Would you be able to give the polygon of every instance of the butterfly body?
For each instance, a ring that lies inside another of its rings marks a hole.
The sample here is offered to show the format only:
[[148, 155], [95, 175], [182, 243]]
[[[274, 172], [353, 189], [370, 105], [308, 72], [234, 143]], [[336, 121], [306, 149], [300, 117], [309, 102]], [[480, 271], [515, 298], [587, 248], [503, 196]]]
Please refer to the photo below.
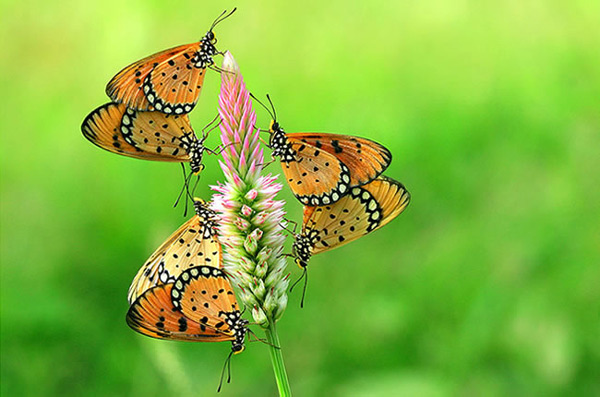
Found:
[[305, 206], [303, 225], [301, 233], [296, 235], [293, 245], [293, 253], [299, 266], [303, 268], [307, 266], [311, 256], [343, 245], [355, 240], [387, 224], [404, 210], [410, 201], [410, 195], [402, 184], [388, 177], [380, 176], [372, 182], [364, 186], [351, 188], [350, 193], [337, 202], [326, 206]]

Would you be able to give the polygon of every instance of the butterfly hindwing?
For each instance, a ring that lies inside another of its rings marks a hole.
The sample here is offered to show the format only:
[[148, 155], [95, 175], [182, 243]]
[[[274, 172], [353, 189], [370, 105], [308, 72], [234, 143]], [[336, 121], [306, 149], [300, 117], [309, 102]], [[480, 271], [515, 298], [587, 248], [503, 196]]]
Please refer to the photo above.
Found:
[[233, 350], [237, 352], [243, 350], [246, 320], [242, 320], [232, 286], [223, 270], [210, 266], [198, 266], [184, 271], [174, 284], [171, 294], [173, 305], [180, 310], [187, 317], [193, 321], [211, 328], [228, 335], [234, 336]]
[[[142, 59], [126, 67], [111, 79], [106, 88], [107, 95], [115, 102], [120, 103], [124, 103], [129, 107], [135, 110], [145, 111], [154, 109], [155, 97], [150, 97], [147, 95], [152, 95], [151, 89], [164, 91], [166, 78], [172, 78], [172, 75], [168, 76], [161, 66], [166, 65], [170, 67], [176, 63], [179, 65], [183, 62], [182, 59], [187, 60], [186, 56], [192, 58], [196, 52], [200, 49], [200, 42], [190, 43], [162, 51]], [[173, 110], [176, 104], [167, 102], [166, 98], [159, 98], [165, 100], [164, 105], [170, 105]], [[198, 89], [196, 97], [192, 102], [195, 103], [200, 92]], [[156, 69], [161, 67], [161, 71], [156, 75]], [[183, 109], [185, 113], [189, 112], [191, 108], [189, 110]], [[198, 74], [201, 69], [197, 69]], [[162, 81], [163, 85], [159, 85]]]
[[[174, 306], [179, 308], [186, 316], [197, 321], [202, 322], [203, 317], [212, 313], [214, 317], [218, 317], [226, 313], [235, 312], [239, 312], [237, 302], [231, 285], [224, 271], [212, 266], [197, 266], [183, 272], [175, 284], [172, 294], [172, 299]], [[224, 327], [218, 324], [208, 324], [220, 328]]]
[[383, 172], [390, 165], [392, 157], [390, 151], [380, 144], [371, 140], [354, 136], [326, 133], [288, 133], [287, 136], [291, 142], [295, 142], [299, 141], [310, 145], [316, 149], [330, 154], [334, 156], [349, 168], [350, 176], [350, 187], [363, 185], [373, 180]]
[[410, 195], [401, 183], [384, 176], [380, 176], [371, 183], [361, 187], [352, 188], [350, 193], [332, 205], [315, 207], [305, 207], [302, 235], [309, 239], [313, 247], [311, 254], [315, 254], [335, 248], [357, 239], [381, 227], [389, 222], [402, 212], [409, 203]]
[[127, 324], [134, 330], [142, 334], [159, 339], [168, 339], [184, 341], [229, 341], [235, 339], [232, 336], [200, 323], [190, 320], [179, 310], [174, 307], [171, 298], [173, 284], [164, 284], [149, 289], [132, 304], [126, 316]]
[[[147, 290], [157, 285], [175, 282], [182, 272], [192, 267], [202, 265], [220, 266], [222, 255], [221, 245], [218, 241], [216, 227], [214, 222], [216, 214], [205, 205], [202, 211], [187, 221], [172, 234], [150, 257], [137, 273], [129, 289], [128, 300], [131, 303]], [[198, 201], [194, 205], [199, 206]]]

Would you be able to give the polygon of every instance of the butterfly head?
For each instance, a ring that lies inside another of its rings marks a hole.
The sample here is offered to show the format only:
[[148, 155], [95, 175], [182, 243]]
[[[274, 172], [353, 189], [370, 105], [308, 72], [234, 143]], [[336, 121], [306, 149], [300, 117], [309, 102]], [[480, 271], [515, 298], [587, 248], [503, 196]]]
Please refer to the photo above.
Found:
[[273, 119], [274, 120], [271, 120], [269, 128], [269, 132], [272, 134], [276, 132], [283, 132], [283, 130], [277, 121]]

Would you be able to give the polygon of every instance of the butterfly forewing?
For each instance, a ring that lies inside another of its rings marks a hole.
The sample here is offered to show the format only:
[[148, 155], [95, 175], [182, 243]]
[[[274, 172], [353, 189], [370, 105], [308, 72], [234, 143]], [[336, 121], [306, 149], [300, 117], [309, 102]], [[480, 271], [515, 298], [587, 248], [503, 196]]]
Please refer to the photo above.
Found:
[[[154, 109], [159, 100], [161, 109], [156, 109], [162, 111], [164, 107], [168, 107], [175, 113], [175, 108], [181, 108], [185, 114], [190, 111], [197, 100], [200, 90], [198, 81], [206, 70], [193, 67], [192, 62], [193, 55], [200, 49], [200, 43], [196, 42], [165, 50], [149, 56], [126, 67], [113, 77], [107, 86], [106, 93], [112, 100], [118, 103], [124, 103], [131, 108], [144, 111]], [[190, 95], [171, 92], [173, 88], [187, 91]], [[181, 71], [181, 79], [173, 79], [173, 75]], [[185, 103], [177, 102], [178, 98], [185, 96]], [[192, 82], [196, 84], [186, 88], [182, 83], [187, 82], [188, 87]], [[192, 87], [192, 93], [186, 90]], [[186, 68], [189, 63], [191, 69]], [[192, 73], [199, 76], [192, 77]], [[186, 70], [183, 73], [182, 67]]]
[[299, 141], [312, 145], [316, 149], [330, 154], [334, 156], [349, 168], [350, 174], [350, 187], [363, 185], [373, 180], [381, 174], [389, 165], [391, 161], [391, 154], [388, 149], [376, 142], [363, 138], [345, 135], [325, 133], [290, 133], [286, 135], [292, 142]]
[[312, 255], [335, 248], [357, 239], [383, 226], [400, 214], [408, 204], [410, 196], [406, 190], [399, 182], [386, 177], [381, 176], [366, 186], [353, 188], [350, 193], [332, 205], [315, 207], [304, 207], [303, 235], [309, 236], [314, 232]]
[[175, 281], [183, 271], [195, 266], [204, 265], [220, 266], [221, 260], [221, 246], [218, 241], [215, 228], [197, 215], [195, 215], [172, 234], [150, 257], [137, 273], [129, 289], [128, 300], [130, 304], [148, 289], [154, 286]]
[[231, 285], [223, 270], [210, 266], [199, 266], [184, 271], [175, 283], [171, 294], [173, 303], [185, 316], [194, 321], [230, 335], [234, 334], [232, 327], [239, 317], [239, 308]]
[[154, 338], [187, 341], [227, 341], [235, 339], [230, 335], [189, 319], [180, 311], [173, 306], [171, 299], [171, 293], [173, 284], [163, 284], [147, 291], [137, 300], [131, 306], [126, 317], [127, 324], [134, 330], [140, 333]]
[[362, 188], [370, 193], [377, 201], [382, 211], [381, 219], [375, 230], [387, 224], [402, 212], [408, 205], [410, 201], [410, 194], [406, 189], [403, 184], [393, 179], [386, 176], [381, 176], [371, 183], [362, 187]]

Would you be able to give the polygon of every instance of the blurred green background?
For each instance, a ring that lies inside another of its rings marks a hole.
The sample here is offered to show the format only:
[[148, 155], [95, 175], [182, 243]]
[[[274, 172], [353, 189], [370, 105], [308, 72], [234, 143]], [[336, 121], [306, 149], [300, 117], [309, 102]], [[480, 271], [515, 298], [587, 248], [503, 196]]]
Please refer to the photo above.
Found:
[[[126, 291], [133, 276], [151, 252], [184, 221], [181, 210], [171, 208], [182, 183], [179, 166], [131, 159], [107, 153], [86, 142], [79, 127], [87, 112], [108, 101], [103, 89], [110, 78], [128, 63], [165, 48], [198, 40], [221, 10], [238, 6], [238, 13], [217, 28], [220, 49], [229, 49], [236, 57], [249, 88], [259, 96], [270, 92], [285, 130], [338, 132], [367, 136], [390, 147], [395, 159], [386, 174], [405, 183], [414, 198], [406, 212], [385, 228], [354, 243], [312, 259], [306, 308], [299, 309], [299, 293], [294, 293], [278, 327], [292, 388], [298, 396], [600, 395], [600, 1], [468, 1], [464, 0], [285, 2], [114, 1], [59, 2], [2, 0], [0, 9], [2, 45], [0, 82], [4, 99], [0, 107], [2, 140], [1, 392], [3, 396], [64, 396], [213, 395], [230, 345], [165, 342], [142, 337], [125, 326]], [[254, 342], [233, 361], [233, 381], [220, 395], [275, 395], [276, 389], [266, 346]], [[219, 75], [210, 72], [192, 121], [198, 130], [216, 115]], [[209, 185], [223, 179], [216, 156], [208, 156], [199, 195], [209, 197]], [[300, 219], [301, 208], [285, 187], [283, 194], [291, 218]], [[268, 126], [268, 114], [257, 107], [260, 125]], [[208, 145], [218, 146], [218, 134], [213, 132]], [[301, 272], [289, 263], [293, 279]], [[268, 171], [280, 172], [275, 163]]]

